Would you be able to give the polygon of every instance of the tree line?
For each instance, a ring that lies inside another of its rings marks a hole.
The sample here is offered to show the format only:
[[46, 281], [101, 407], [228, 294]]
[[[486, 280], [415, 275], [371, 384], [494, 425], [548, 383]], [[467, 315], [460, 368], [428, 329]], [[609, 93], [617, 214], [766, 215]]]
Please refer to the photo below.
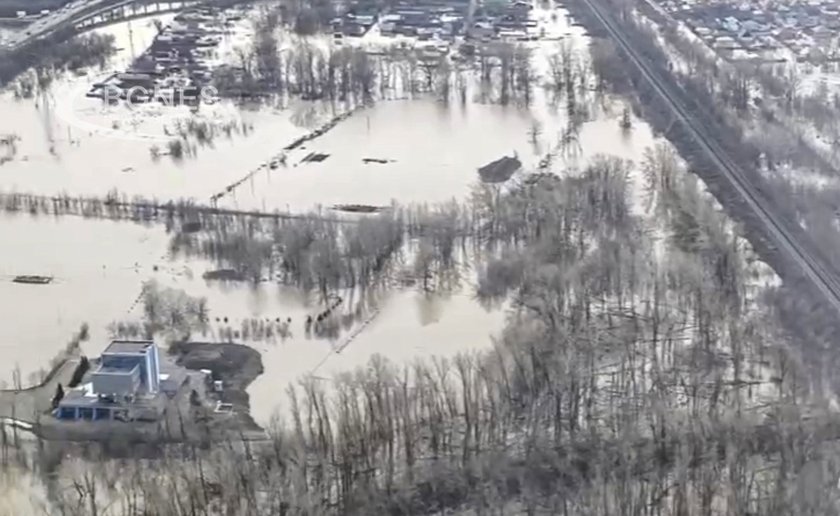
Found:
[[[174, 446], [157, 459], [110, 459], [87, 447], [92, 466], [61, 464], [50, 482], [49, 504], [64, 514], [104, 514], [106, 503], [115, 514], [293, 514], [429, 514], [470, 509], [480, 513], [573, 514], [829, 514], [838, 493], [830, 444], [814, 438], [839, 435], [765, 299], [748, 288], [757, 269], [748, 246], [667, 146], [651, 149], [643, 165], [645, 207], [639, 211], [629, 185], [630, 163], [610, 158], [597, 159], [578, 174], [535, 176], [489, 195], [476, 195], [464, 211], [481, 230], [475, 244], [483, 250], [477, 294], [485, 298], [508, 297], [513, 305], [506, 327], [488, 351], [396, 364], [375, 356], [366, 367], [339, 376], [329, 383], [310, 377], [287, 389], [287, 402], [263, 442], [240, 441], [236, 436], [207, 450], [192, 445]], [[322, 239], [337, 227], [303, 224], [281, 240], [287, 244]], [[435, 238], [422, 213], [402, 221], [416, 220], [417, 238]], [[392, 225], [392, 214], [370, 224]], [[439, 256], [445, 256], [447, 238], [441, 236]], [[383, 230], [373, 225], [358, 232]]]

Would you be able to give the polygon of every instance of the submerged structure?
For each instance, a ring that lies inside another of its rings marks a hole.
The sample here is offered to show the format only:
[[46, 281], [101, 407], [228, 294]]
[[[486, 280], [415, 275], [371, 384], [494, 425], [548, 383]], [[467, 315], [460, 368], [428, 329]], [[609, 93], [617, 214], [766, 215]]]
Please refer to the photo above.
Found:
[[21, 275], [14, 277], [12, 281], [15, 283], [34, 284], [47, 284], [51, 283], [53, 278], [50, 276], [28, 275]]
[[478, 171], [482, 181], [488, 183], [498, 183], [506, 181], [517, 171], [523, 166], [521, 162], [515, 154], [513, 157], [505, 156], [479, 168]]
[[80, 388], [69, 391], [58, 404], [55, 414], [60, 419], [81, 420], [115, 420], [156, 419], [162, 411], [165, 401], [161, 395], [161, 377], [168, 378], [168, 375], [161, 375], [158, 346], [152, 340], [113, 340], [102, 354], [98, 366], [89, 376], [89, 381], [83, 383]]

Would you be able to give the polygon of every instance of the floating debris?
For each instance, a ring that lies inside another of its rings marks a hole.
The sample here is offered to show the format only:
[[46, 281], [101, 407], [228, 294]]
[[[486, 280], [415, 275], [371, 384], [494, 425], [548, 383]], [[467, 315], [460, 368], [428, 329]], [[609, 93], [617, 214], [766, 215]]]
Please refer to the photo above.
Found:
[[221, 198], [252, 177], [260, 170], [264, 169], [266, 165], [272, 170], [278, 168], [281, 164], [286, 165], [286, 160], [287, 152], [292, 150], [305, 148], [305, 143], [316, 138], [321, 136], [332, 129], [341, 122], [347, 119], [364, 106], [360, 105], [348, 111], [333, 118], [320, 128], [298, 138], [288, 145], [284, 147], [282, 152], [273, 157], [269, 162], [251, 171], [244, 177], [238, 181], [228, 186], [222, 191], [212, 195], [209, 199], [213, 205]]
[[53, 277], [49, 276], [29, 275], [19, 275], [14, 278], [13, 282], [17, 283], [30, 284], [47, 284], [52, 283]]
[[498, 183], [506, 181], [517, 171], [522, 167], [521, 161], [515, 156], [511, 157], [507, 156], [503, 157], [488, 164], [478, 169], [481, 180], [487, 183]]
[[386, 164], [395, 162], [395, 160], [384, 159], [378, 158], [363, 158], [362, 160], [364, 164], [369, 164], [373, 163], [378, 164]]
[[274, 157], [269, 163], [269, 167], [272, 171], [276, 169], [281, 165], [286, 165], [286, 153], [282, 153], [279, 155]]
[[245, 275], [240, 272], [233, 269], [219, 269], [205, 272], [202, 276], [205, 280], [241, 281], [245, 281]]
[[382, 207], [369, 205], [353, 204], [341, 204], [337, 205], [334, 205], [330, 208], [337, 211], [351, 212], [354, 213], [378, 213], [388, 208]]
[[312, 152], [302, 159], [300, 163], [315, 162], [322, 162], [327, 159], [330, 155], [328, 154]]

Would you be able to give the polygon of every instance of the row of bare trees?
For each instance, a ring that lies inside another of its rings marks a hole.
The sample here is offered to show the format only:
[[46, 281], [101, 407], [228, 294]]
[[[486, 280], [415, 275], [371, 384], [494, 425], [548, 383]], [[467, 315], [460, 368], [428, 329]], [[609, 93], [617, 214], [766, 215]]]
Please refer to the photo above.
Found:
[[460, 250], [470, 233], [469, 211], [454, 203], [437, 207], [392, 207], [380, 215], [353, 220], [343, 220], [320, 217], [316, 214], [283, 221], [245, 217], [227, 217], [207, 219], [201, 231], [195, 233], [180, 231], [173, 236], [171, 247], [173, 251], [189, 256], [200, 256], [214, 261], [220, 268], [236, 270], [237, 275], [252, 281], [271, 280], [318, 292], [325, 301], [331, 293], [341, 289], [359, 287], [363, 288], [387, 284], [396, 265], [402, 265], [409, 259], [425, 288], [431, 289], [433, 282], [459, 266]]

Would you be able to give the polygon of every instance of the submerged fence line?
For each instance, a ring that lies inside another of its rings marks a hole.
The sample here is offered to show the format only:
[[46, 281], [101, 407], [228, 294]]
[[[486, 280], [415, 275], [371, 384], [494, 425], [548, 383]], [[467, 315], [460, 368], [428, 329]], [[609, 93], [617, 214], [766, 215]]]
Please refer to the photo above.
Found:
[[284, 220], [317, 219], [336, 222], [357, 222], [353, 219], [323, 215], [311, 212], [298, 214], [276, 211], [243, 210], [196, 204], [189, 200], [168, 201], [164, 202], [140, 197], [130, 198], [111, 193], [104, 197], [59, 195], [51, 196], [24, 193], [0, 192], [0, 210], [9, 213], [28, 213], [32, 215], [72, 215], [93, 218], [154, 222], [164, 220], [199, 221], [202, 217], [211, 216], [250, 217], [264, 219]]

